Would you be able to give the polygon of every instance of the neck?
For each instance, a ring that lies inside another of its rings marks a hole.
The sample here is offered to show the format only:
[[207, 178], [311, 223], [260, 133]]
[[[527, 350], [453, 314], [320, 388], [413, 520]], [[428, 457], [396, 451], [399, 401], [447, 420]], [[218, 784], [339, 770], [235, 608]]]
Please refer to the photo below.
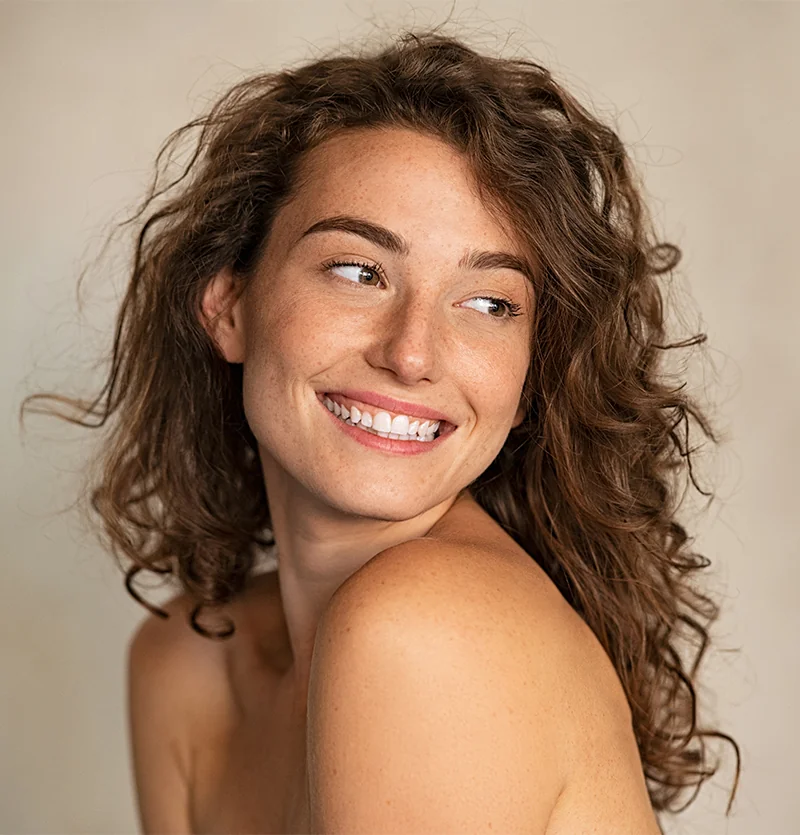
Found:
[[311, 501], [286, 501], [287, 493], [270, 484], [269, 472], [265, 470], [272, 531], [276, 542], [280, 595], [291, 662], [285, 673], [287, 684], [297, 694], [307, 693], [313, 649], [318, 625], [333, 596], [340, 586], [375, 556], [390, 547], [415, 539], [430, 536], [443, 525], [445, 517], [456, 505], [475, 502], [465, 490], [411, 518], [395, 521], [336, 513]]

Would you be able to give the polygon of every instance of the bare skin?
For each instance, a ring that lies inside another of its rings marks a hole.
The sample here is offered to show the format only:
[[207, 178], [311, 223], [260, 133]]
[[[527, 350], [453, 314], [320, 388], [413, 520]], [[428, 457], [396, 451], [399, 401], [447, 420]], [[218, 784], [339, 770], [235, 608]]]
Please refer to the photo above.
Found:
[[[350, 131], [317, 146], [306, 158], [296, 195], [277, 215], [258, 273], [241, 296], [234, 277], [224, 269], [210, 284], [203, 303], [204, 323], [228, 362], [244, 364], [244, 409], [258, 444], [279, 556], [278, 572], [255, 578], [229, 609], [237, 630], [231, 642], [212, 642], [191, 631], [186, 622], [189, 603], [180, 597], [167, 606], [174, 618], [146, 621], [131, 644], [130, 701], [134, 761], [143, 829], [147, 832], [309, 832], [309, 803], [306, 767], [308, 694], [317, 627], [338, 590], [378, 554], [423, 538], [481, 550], [486, 560], [513, 564], [533, 610], [544, 612], [554, 631], [553, 667], [567, 654], [574, 659], [574, 699], [553, 721], [564, 725], [564, 765], [545, 835], [585, 832], [646, 835], [658, 832], [648, 800], [623, 690], [599, 643], [538, 566], [464, 490], [489, 465], [525, 412], [520, 397], [530, 358], [530, 325], [535, 302], [525, 273], [494, 258], [474, 267], [477, 250], [525, 259], [525, 253], [478, 197], [462, 157], [438, 140], [406, 130]], [[355, 386], [442, 411], [457, 425], [456, 433], [437, 449], [418, 456], [400, 456], [369, 449], [347, 437], [320, 405], [318, 394]], [[344, 216], [361, 218], [394, 234], [393, 245], [346, 230], [308, 231], [319, 221]], [[523, 313], [514, 319], [495, 315], [487, 297], [509, 298]], [[380, 263], [381, 269], [328, 265], [331, 261]], [[543, 782], [552, 764], [540, 763]]]
[[[174, 705], [162, 722], [172, 738], [158, 740], [161, 754], [139, 762], [140, 801], [158, 793], [158, 799], [143, 805], [145, 832], [217, 833], [221, 832], [310, 833], [306, 772], [306, 702], [292, 689], [290, 644], [282, 614], [278, 571], [256, 576], [245, 593], [226, 610], [236, 620], [236, 638], [226, 643], [213, 643], [193, 633], [185, 621], [190, 605], [182, 596], [170, 603], [171, 621], [149, 620], [133, 652], [151, 659], [161, 651], [171, 660], [188, 659], [183, 668], [175, 672], [171, 693], [160, 692], [145, 720], [150, 727], [161, 724], [151, 711], [167, 712], [165, 701]], [[557, 718], [565, 744], [564, 761], [569, 764], [544, 835], [573, 835], [577, 833], [660, 835], [645, 788], [639, 756], [630, 725], [630, 712], [615, 671], [593, 634], [561, 596], [543, 571], [467, 494], [459, 500], [425, 539], [481, 547], [488, 558], [517, 564], [521, 583], [530, 578], [530, 606], [546, 613], [563, 640], [552, 646], [553, 664], [563, 665], [565, 656], [578, 658], [582, 686], [575, 687], [576, 698]], [[165, 766], [170, 766], [176, 777], [174, 790], [168, 796], [163, 787]], [[197, 711], [185, 709], [188, 694], [200, 692]], [[615, 717], [599, 725], [597, 715]]]

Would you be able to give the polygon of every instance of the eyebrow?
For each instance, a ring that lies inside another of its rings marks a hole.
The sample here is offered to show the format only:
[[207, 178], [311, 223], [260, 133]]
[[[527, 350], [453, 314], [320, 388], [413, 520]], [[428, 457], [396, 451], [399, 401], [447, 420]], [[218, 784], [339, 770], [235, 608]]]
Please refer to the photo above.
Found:
[[[298, 241], [312, 234], [328, 231], [340, 231], [360, 236], [378, 246], [395, 254], [406, 256], [410, 254], [410, 246], [403, 237], [383, 226], [361, 218], [347, 215], [338, 215], [319, 220], [303, 232]], [[458, 262], [459, 269], [487, 270], [496, 269], [509, 269], [521, 272], [530, 282], [531, 272], [525, 260], [513, 254], [499, 251], [471, 250]]]

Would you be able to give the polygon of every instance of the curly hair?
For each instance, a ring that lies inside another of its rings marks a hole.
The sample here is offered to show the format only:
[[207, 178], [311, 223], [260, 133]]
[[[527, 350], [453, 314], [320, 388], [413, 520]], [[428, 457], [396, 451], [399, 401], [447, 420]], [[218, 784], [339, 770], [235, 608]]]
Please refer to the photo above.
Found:
[[[730, 735], [697, 726], [696, 676], [719, 605], [692, 585], [692, 574], [709, 566], [709, 559], [690, 550], [691, 538], [676, 518], [686, 474], [704, 497], [692, 470], [689, 430], [691, 418], [714, 443], [719, 442], [702, 408], [662, 368], [663, 351], [702, 344], [705, 334], [668, 344], [661, 276], [671, 273], [682, 255], [677, 246], [657, 240], [634, 167], [618, 134], [591, 115], [544, 67], [526, 58], [486, 57], [456, 38], [428, 30], [401, 33], [386, 43], [251, 77], [233, 86], [203, 115], [171, 133], [159, 151], [151, 184], [141, 205], [119, 228], [135, 223], [138, 231], [128, 286], [118, 315], [108, 376], [94, 400], [39, 393], [24, 399], [66, 403], [72, 411], [45, 410], [81, 426], [99, 428], [115, 417], [96, 456], [90, 503], [110, 550], [126, 569], [126, 588], [155, 614], [167, 614], [141, 597], [131, 582], [141, 570], [173, 575], [196, 603], [190, 619], [194, 629], [214, 639], [232, 635], [233, 624], [212, 632], [198, 623], [199, 610], [228, 602], [243, 589], [262, 545], [271, 544], [270, 515], [256, 441], [243, 411], [242, 368], [225, 361], [200, 321], [201, 296], [212, 277], [227, 265], [246, 282], [260, 258], [277, 211], [292, 197], [302, 156], [335, 133], [353, 127], [388, 126], [411, 128], [443, 140], [465, 155], [485, 204], [498, 212], [536, 258], [535, 307], [529, 368], [523, 390], [526, 416], [485, 471], [468, 486], [473, 498], [535, 559], [601, 642], [625, 688], [652, 805], [656, 811], [682, 812], [720, 763], [709, 764], [704, 738], [721, 737], [736, 749], [736, 777], [726, 813], [730, 812], [740, 773], [740, 748]], [[166, 174], [183, 142], [193, 136], [192, 153], [175, 180]], [[698, 643], [691, 665], [679, 652]], [[678, 800], [691, 785], [696, 789], [679, 809]]]

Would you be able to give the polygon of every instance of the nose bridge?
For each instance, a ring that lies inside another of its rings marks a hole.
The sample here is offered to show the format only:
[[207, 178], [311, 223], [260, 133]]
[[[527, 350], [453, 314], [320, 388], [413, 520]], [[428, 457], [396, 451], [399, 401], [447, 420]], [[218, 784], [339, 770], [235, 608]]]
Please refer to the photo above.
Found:
[[381, 363], [389, 367], [399, 376], [413, 380], [422, 377], [435, 378], [446, 326], [442, 319], [441, 300], [435, 286], [428, 285], [427, 289], [421, 287], [393, 305], [381, 323], [375, 338], [375, 345], [380, 353]]

